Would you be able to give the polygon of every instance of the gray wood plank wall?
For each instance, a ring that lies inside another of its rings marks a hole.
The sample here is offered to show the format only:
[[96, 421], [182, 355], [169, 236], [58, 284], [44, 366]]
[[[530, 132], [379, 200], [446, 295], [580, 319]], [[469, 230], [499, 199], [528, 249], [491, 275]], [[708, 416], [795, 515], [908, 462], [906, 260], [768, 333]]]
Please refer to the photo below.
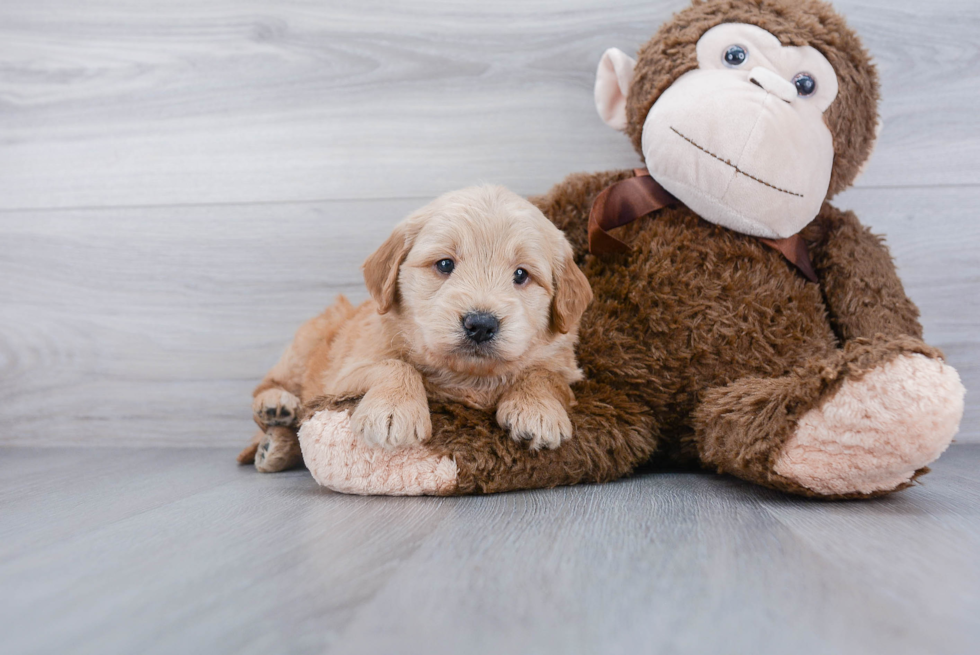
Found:
[[[0, 7], [0, 393], [0, 444], [232, 445], [249, 435], [249, 389], [275, 359], [296, 325], [341, 292], [363, 298], [358, 265], [402, 215], [443, 191], [482, 181], [503, 183], [522, 193], [539, 193], [571, 171], [626, 167], [638, 161], [625, 138], [604, 126], [595, 115], [590, 92], [598, 56], [610, 45], [632, 52], [685, 0], [549, 0], [542, 2], [351, 2], [200, 0], [193, 2], [4, 0]], [[980, 261], [980, 228], [975, 217], [980, 197], [980, 6], [975, 0], [926, 3], [909, 0], [843, 0], [836, 3], [876, 57], [882, 77], [884, 130], [872, 164], [856, 186], [836, 200], [887, 236], [909, 291], [921, 307], [928, 340], [944, 349], [970, 391], [960, 441], [980, 441], [980, 415], [973, 390], [980, 386]]]

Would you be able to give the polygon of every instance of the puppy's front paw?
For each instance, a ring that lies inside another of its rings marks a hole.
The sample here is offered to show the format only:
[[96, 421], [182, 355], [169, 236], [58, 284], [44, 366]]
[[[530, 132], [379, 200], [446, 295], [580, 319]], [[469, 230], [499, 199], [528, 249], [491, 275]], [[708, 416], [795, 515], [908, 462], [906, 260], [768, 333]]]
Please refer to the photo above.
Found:
[[431, 435], [431, 422], [427, 401], [395, 396], [393, 394], [371, 390], [362, 399], [350, 418], [352, 431], [370, 445], [392, 448], [416, 444], [425, 440]]
[[260, 426], [292, 426], [296, 423], [300, 401], [296, 396], [289, 392], [280, 388], [270, 388], [259, 393], [253, 400], [252, 407], [255, 420]]
[[572, 436], [573, 428], [564, 406], [558, 400], [548, 397], [522, 396], [518, 398], [509, 398], [502, 401], [497, 408], [497, 421], [500, 426], [509, 430], [512, 438], [519, 441], [526, 440], [530, 442], [530, 449], [535, 450], [543, 448], [553, 449]]

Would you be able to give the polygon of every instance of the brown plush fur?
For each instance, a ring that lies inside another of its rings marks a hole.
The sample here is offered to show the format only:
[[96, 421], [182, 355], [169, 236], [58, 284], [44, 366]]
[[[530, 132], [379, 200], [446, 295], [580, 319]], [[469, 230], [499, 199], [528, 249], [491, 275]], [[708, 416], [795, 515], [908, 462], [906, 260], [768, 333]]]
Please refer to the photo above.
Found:
[[[753, 238], [705, 222], [685, 207], [668, 208], [621, 231], [634, 248], [633, 253], [599, 258], [580, 253], [597, 299], [583, 317], [578, 358], [588, 380], [574, 387], [578, 403], [570, 415], [578, 438], [555, 451], [529, 455], [510, 446], [484, 415], [450, 406], [434, 407], [432, 444], [440, 453], [455, 456], [460, 472], [460, 492], [482, 492], [607, 480], [624, 475], [652, 459], [682, 465], [705, 465], [761, 484], [805, 495], [818, 495], [771, 473], [769, 467], [799, 416], [833, 393], [846, 376], [856, 376], [903, 353], [941, 354], [921, 341], [916, 307], [905, 296], [885, 247], [850, 215], [827, 205], [806, 231], [815, 268], [825, 279], [834, 268], [848, 264], [854, 273], [822, 287], [809, 283], [774, 250]], [[572, 176], [536, 203], [580, 246], [585, 242], [587, 210], [599, 189], [630, 171]]]
[[[578, 438], [556, 450], [534, 453], [515, 447], [485, 414], [451, 405], [434, 406], [432, 448], [456, 459], [461, 494], [612, 480], [648, 463], [702, 466], [806, 497], [820, 495], [772, 472], [774, 461], [802, 415], [834, 394], [844, 379], [859, 379], [864, 373], [903, 354], [942, 355], [922, 342], [917, 309], [905, 294], [886, 247], [851, 214], [827, 205], [803, 232], [821, 284], [810, 284], [776, 252], [755, 239], [708, 223], [683, 206], [670, 208], [616, 231], [633, 248], [630, 254], [597, 257], [586, 254], [587, 216], [595, 196], [605, 187], [632, 174], [628, 170], [572, 175], [534, 203], [566, 233], [596, 295], [581, 324], [579, 358], [587, 379], [574, 387], [578, 403], [570, 415]], [[628, 133], [638, 151], [645, 116], [659, 95], [680, 75], [696, 66], [695, 43], [706, 30], [722, 22], [750, 22], [775, 34], [784, 45], [813, 45], [837, 70], [841, 90], [824, 117], [833, 135], [836, 154], [828, 198], [849, 186], [870, 153], [875, 138], [878, 92], [877, 75], [858, 39], [827, 4], [811, 0], [698, 0], [667, 23], [641, 51], [627, 105]]]

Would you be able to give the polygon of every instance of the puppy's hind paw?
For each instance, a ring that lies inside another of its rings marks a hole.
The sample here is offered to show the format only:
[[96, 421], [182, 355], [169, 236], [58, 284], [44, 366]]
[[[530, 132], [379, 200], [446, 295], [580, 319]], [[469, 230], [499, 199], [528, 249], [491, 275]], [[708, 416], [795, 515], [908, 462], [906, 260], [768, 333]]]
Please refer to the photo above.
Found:
[[252, 408], [255, 421], [262, 426], [296, 426], [300, 403], [299, 399], [291, 393], [281, 388], [269, 388], [257, 394], [253, 400]]
[[496, 415], [499, 426], [509, 430], [512, 438], [517, 441], [529, 441], [531, 450], [538, 450], [543, 448], [554, 449], [572, 436], [573, 428], [567, 412], [561, 402], [553, 398], [543, 398], [525, 397], [521, 400], [507, 398], [499, 404]]
[[295, 430], [287, 427], [271, 427], [263, 434], [258, 443], [254, 455], [254, 466], [259, 472], [270, 473], [282, 471], [297, 467], [303, 463], [301, 449]]

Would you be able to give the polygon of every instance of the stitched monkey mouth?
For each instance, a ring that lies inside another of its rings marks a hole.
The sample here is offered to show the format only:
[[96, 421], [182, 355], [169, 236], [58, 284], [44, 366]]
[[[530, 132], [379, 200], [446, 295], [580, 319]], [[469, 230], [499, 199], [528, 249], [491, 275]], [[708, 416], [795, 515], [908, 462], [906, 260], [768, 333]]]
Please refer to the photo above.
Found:
[[730, 161], [719, 156], [713, 153], [680, 132], [671, 125], [670, 130], [696, 148], [715, 159], [735, 170], [736, 174], [740, 174], [756, 182], [779, 192], [801, 198], [805, 197], [802, 194], [796, 193], [776, 186], [744, 171]]

